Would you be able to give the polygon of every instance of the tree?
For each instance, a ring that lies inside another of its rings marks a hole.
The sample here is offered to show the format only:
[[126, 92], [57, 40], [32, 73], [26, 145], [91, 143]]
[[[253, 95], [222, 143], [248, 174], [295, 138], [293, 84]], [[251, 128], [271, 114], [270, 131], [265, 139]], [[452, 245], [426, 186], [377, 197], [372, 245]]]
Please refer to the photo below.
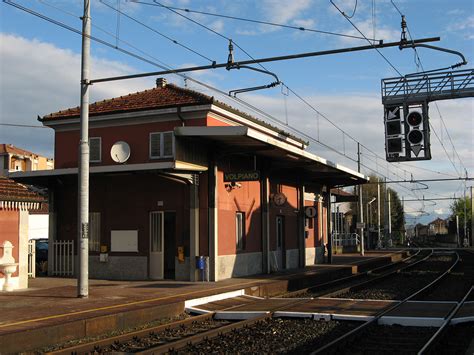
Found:
[[[373, 227], [377, 230], [378, 218], [377, 214], [379, 205], [380, 202], [380, 226], [382, 234], [388, 235], [388, 231], [383, 227], [388, 226], [388, 201], [387, 192], [390, 192], [391, 204], [391, 217], [392, 239], [395, 241], [399, 240], [401, 241], [405, 231], [405, 220], [403, 208], [401, 201], [397, 192], [391, 188], [387, 188], [382, 179], [374, 175], [370, 175], [370, 183], [368, 184], [362, 185], [362, 197], [364, 220], [367, 228]], [[369, 207], [368, 204], [373, 198], [377, 198], [378, 194], [378, 189], [377, 182], [381, 182], [380, 187], [380, 201], [375, 200]], [[354, 211], [358, 211], [358, 203], [353, 202], [350, 208]]]
[[[464, 235], [464, 221], [466, 217], [466, 226], [469, 231], [471, 225], [472, 211], [471, 213], [472, 206], [470, 198], [466, 197], [467, 198], [461, 198], [456, 200], [451, 204], [450, 208], [452, 213], [450, 218], [454, 221], [457, 215], [459, 219], [459, 226], [460, 236], [463, 237]], [[466, 212], [467, 216], [465, 216], [465, 208]]]

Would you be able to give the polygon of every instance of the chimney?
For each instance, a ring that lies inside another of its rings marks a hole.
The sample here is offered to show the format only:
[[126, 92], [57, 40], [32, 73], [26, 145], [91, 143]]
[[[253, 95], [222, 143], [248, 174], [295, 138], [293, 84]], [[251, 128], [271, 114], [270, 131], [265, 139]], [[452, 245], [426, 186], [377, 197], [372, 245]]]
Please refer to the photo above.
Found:
[[167, 83], [167, 82], [166, 78], [157, 78], [156, 80], [156, 84], [157, 88], [162, 88], [166, 87]]

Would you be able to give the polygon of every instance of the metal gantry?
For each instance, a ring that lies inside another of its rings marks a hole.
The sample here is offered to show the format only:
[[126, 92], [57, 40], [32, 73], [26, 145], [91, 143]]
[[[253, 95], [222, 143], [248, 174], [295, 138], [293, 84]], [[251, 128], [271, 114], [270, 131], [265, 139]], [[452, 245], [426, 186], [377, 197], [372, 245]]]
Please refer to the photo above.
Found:
[[474, 69], [461, 70], [432, 73], [424, 73], [409, 75], [402, 77], [382, 79], [382, 103], [387, 106], [401, 105], [406, 104], [418, 104], [438, 100], [455, 99], [459, 98], [474, 97]]

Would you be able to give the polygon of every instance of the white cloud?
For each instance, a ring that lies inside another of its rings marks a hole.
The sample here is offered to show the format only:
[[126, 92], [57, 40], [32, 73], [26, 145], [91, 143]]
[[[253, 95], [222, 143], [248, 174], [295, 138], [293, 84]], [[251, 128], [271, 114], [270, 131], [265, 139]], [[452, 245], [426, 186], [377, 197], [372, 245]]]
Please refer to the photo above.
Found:
[[[375, 39], [382, 39], [387, 42], [392, 41], [398, 41], [400, 38], [400, 30], [391, 28], [390, 27], [377, 25], [375, 29]], [[373, 25], [371, 19], [366, 19], [368, 20], [354, 22], [355, 24], [362, 33], [368, 38], [372, 38], [373, 34]], [[350, 29], [345, 31], [340, 32], [347, 35], [361, 37], [361, 35], [356, 29], [351, 27]], [[355, 40], [348, 38], [341, 38], [341, 41], [346, 43], [348, 42], [352, 42]]]
[[273, 22], [282, 23], [286, 23], [295, 18], [299, 16], [302, 12], [306, 10], [311, 6], [312, 2], [311, 0], [294, 0], [290, 1], [272, 0], [265, 0], [261, 2], [262, 9], [265, 9], [265, 13], [268, 15], [268, 19]]
[[447, 29], [449, 31], [460, 31], [474, 28], [474, 15], [472, 15], [463, 20], [457, 19], [456, 20], [456, 21], [449, 25]]
[[[0, 34], [0, 74], [1, 78], [0, 85], [1, 100], [0, 111], [0, 121], [4, 123], [10, 123], [32, 125], [39, 126], [36, 117], [67, 108], [78, 106], [80, 101], [80, 56], [72, 51], [58, 48], [51, 44], [8, 34]], [[52, 131], [48, 129], [37, 129], [15, 128], [2, 126], [0, 133], [0, 141], [14, 144], [27, 149], [51, 156], [53, 147], [52, 136]], [[153, 86], [153, 79], [118, 81], [105, 84], [97, 84], [91, 87], [91, 101], [118, 96]], [[133, 68], [118, 62], [93, 57], [91, 61], [91, 78], [114, 76], [137, 72]]]

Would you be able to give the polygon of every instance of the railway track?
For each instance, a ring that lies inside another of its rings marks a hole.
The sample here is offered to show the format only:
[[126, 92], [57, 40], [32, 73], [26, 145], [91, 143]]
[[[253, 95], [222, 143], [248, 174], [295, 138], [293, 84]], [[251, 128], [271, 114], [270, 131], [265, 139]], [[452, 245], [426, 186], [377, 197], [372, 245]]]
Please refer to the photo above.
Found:
[[[463, 305], [469, 300], [473, 291], [472, 285], [463, 295], [461, 299], [457, 298], [459, 294], [457, 290], [449, 299], [456, 298], [457, 305], [453, 308], [440, 326], [436, 327], [416, 327], [388, 326], [381, 326], [377, 323], [387, 314], [396, 310], [408, 301], [417, 299], [422, 300], [429, 299], [440, 287], [445, 288], [450, 274], [454, 270], [460, 270], [459, 263], [460, 259], [457, 253], [457, 257], [449, 268], [427, 285], [413, 293], [395, 305], [383, 311], [371, 320], [366, 322], [339, 338], [331, 342], [311, 353], [315, 354], [326, 353], [333, 354], [352, 354], [356, 353], [373, 354], [379, 354], [384, 352], [402, 354], [418, 354], [439, 353], [442, 348], [436, 348], [441, 344], [446, 344], [446, 335], [450, 329], [450, 324], [452, 319]], [[458, 328], [467, 331], [473, 328], [471, 323]], [[450, 282], [456, 282], [453, 277]], [[469, 261], [466, 268], [469, 269]], [[440, 341], [445, 337], [444, 342]]]
[[[310, 318], [304, 319], [273, 318], [272, 311], [243, 321], [228, 321], [215, 319], [215, 312], [140, 331], [56, 351], [50, 354], [95, 354], [116, 352], [125, 353], [153, 354], [168, 353], [176, 354], [201, 353], [281, 353], [304, 354], [319, 349], [314, 353], [324, 352], [341, 354], [354, 352], [373, 353], [389, 352], [396, 349], [398, 353], [417, 353], [426, 344], [431, 344], [424, 353], [438, 351], [454, 328], [449, 323], [457, 310], [450, 313], [450, 318], [442, 328], [421, 327], [381, 326], [377, 325], [379, 319], [410, 300], [436, 297], [436, 285], [442, 284], [445, 289], [452, 279], [452, 283], [463, 277], [456, 275], [462, 271], [459, 265], [459, 256], [454, 261], [449, 264], [449, 269], [434, 279], [430, 277], [428, 285], [412, 293], [394, 306], [378, 314], [375, 318], [360, 325], [360, 322], [335, 320], [319, 321]], [[391, 268], [378, 268], [365, 275], [372, 275], [368, 281], [359, 282], [357, 292], [360, 287], [388, 281], [390, 276], [406, 273], [407, 277], [414, 274], [412, 270], [423, 271], [423, 264], [440, 256], [431, 252], [426, 255], [419, 253], [398, 265], [396, 271]], [[455, 328], [468, 334], [474, 326], [463, 324]], [[458, 303], [457, 309], [473, 296], [465, 293], [463, 300]], [[355, 288], [351, 287], [343, 287], [342, 293]], [[343, 284], [350, 278], [334, 281]], [[363, 343], [353, 339], [364, 339]], [[440, 263], [446, 265], [447, 259]], [[278, 311], [285, 310], [283, 306]]]
[[433, 251], [429, 252], [426, 256], [426, 251], [423, 252], [419, 249], [413, 254], [399, 261], [392, 263], [353, 275], [334, 280], [314, 286], [305, 288], [282, 295], [289, 298], [314, 297], [334, 295], [344, 292], [357, 285], [361, 285], [367, 282], [374, 282], [411, 266], [431, 255]]

